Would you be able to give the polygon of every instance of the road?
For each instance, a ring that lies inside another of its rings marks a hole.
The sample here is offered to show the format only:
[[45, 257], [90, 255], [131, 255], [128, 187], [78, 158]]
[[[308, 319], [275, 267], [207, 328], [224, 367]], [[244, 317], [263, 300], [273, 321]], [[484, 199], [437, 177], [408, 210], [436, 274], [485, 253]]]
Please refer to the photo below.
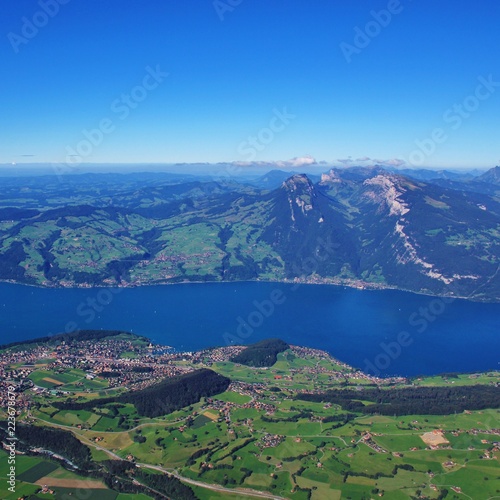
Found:
[[[284, 498], [267, 492], [263, 492], [242, 488], [225, 488], [218, 485], [205, 483], [184, 477], [174, 471], [162, 467], [144, 463], [136, 463], [136, 465], [142, 468], [148, 468], [168, 474], [176, 478], [185, 483], [212, 490], [213, 491], [232, 494], [237, 494], [250, 497], [259, 498], [264, 498], [274, 500], [287, 500]], [[105, 448], [100, 446], [88, 439], [83, 434], [77, 434], [76, 437], [86, 444], [106, 453], [109, 456], [117, 460], [124, 460], [122, 457]], [[42, 420], [45, 424], [74, 432], [74, 428], [60, 424], [50, 423], [44, 420], [32, 416], [31, 418]]]

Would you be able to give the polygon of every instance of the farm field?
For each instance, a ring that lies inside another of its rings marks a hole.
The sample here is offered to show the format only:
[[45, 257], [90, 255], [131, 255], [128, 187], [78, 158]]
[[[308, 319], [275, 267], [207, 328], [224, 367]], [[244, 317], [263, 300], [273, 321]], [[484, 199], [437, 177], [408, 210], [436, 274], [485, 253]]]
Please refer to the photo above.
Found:
[[[446, 397], [458, 388], [465, 398], [487, 389], [495, 399], [500, 377], [498, 372], [479, 374], [448, 374], [411, 380], [400, 377], [381, 379], [368, 376], [320, 351], [285, 344], [272, 366], [250, 367], [230, 360], [235, 348], [218, 348], [189, 354], [171, 353], [155, 364], [151, 362], [151, 348], [143, 338], [137, 345], [134, 337], [119, 334], [115, 340], [103, 339], [105, 348], [113, 351], [116, 360], [127, 372], [114, 371], [125, 381], [134, 375], [139, 385], [146, 383], [154, 369], [177, 374], [203, 369], [227, 380], [220, 391], [168, 412], [148, 416], [134, 400], [113, 399], [112, 395], [128, 394], [125, 382], [109, 389], [103, 386], [113, 377], [86, 377], [92, 370], [41, 363], [30, 371], [26, 393], [31, 399], [30, 411], [21, 412], [18, 422], [75, 436], [78, 444], [88, 450], [88, 457], [99, 471], [108, 470], [110, 462], [125, 464], [121, 474], [129, 481], [173, 474], [200, 499], [225, 498], [232, 500], [252, 497], [251, 492], [261, 492], [271, 498], [301, 499], [426, 498], [434, 500], [464, 495], [474, 498], [494, 498], [500, 491], [500, 410], [475, 399], [470, 399], [470, 410], [451, 399], [446, 403], [451, 408], [461, 408], [444, 415], [420, 412], [422, 403], [414, 404], [410, 394], [420, 394], [420, 398]], [[126, 498], [116, 491], [107, 490], [102, 479], [88, 479], [40, 456], [19, 455], [16, 466], [19, 487], [29, 494], [44, 485], [62, 494], [83, 486], [105, 499]], [[393, 412], [383, 411], [395, 390], [401, 399]], [[367, 413], [377, 402], [374, 393], [383, 401], [382, 412]], [[1, 461], [0, 473], [6, 473], [5, 461]], [[417, 413], [400, 409], [405, 404]], [[53, 387], [36, 390], [44, 383]], [[74, 345], [67, 349], [83, 349]], [[88, 346], [95, 351], [95, 342]]]
[[[45, 460], [34, 456], [18, 455], [16, 459], [16, 483], [14, 495], [4, 487], [0, 488], [0, 499], [6, 499], [19, 498], [39, 493], [36, 497], [41, 499], [64, 498], [78, 497], [78, 493], [84, 490], [89, 493], [84, 497], [93, 500], [132, 500], [136, 498], [147, 499], [147, 496], [138, 497], [128, 494], [120, 494], [107, 488], [102, 482], [78, 475], [63, 468], [57, 462]], [[7, 474], [7, 454], [4, 450], [0, 450], [0, 475], [5, 478]], [[40, 493], [43, 485], [47, 485], [54, 493]]]
[[[166, 471], [176, 470], [182, 477], [239, 491], [243, 488], [262, 490], [286, 498], [367, 498], [383, 491], [385, 498], [407, 498], [423, 495], [435, 500], [446, 489], [456, 486], [474, 499], [476, 490], [492, 497], [500, 487], [498, 476], [500, 453], [491, 451], [499, 437], [490, 433], [500, 427], [499, 410], [476, 411], [451, 415], [365, 416], [358, 415], [346, 422], [327, 420], [334, 415], [340, 418], [349, 414], [337, 406], [294, 399], [294, 392], [284, 379], [275, 379], [272, 374], [279, 371], [287, 378], [289, 369], [281, 359], [281, 366], [266, 370], [231, 367], [230, 363], [218, 364], [216, 368], [246, 384], [251, 378], [263, 386], [257, 397], [231, 390], [161, 418], [138, 420], [135, 428], [127, 430], [117, 427], [117, 417], [99, 415], [88, 411], [56, 413], [53, 420], [74, 428], [75, 422], [88, 423], [90, 427], [73, 431], [87, 444], [98, 441], [98, 447], [140, 464], [159, 466]], [[442, 431], [443, 443], [431, 449], [423, 438]], [[202, 490], [201, 498], [213, 498], [209, 490]], [[100, 457], [105, 457], [105, 452], [99, 451]]]
[[106, 380], [96, 378], [91, 380], [86, 377], [86, 373], [82, 370], [72, 369], [65, 370], [57, 369], [49, 369], [41, 368], [31, 373], [29, 377], [36, 386], [47, 389], [55, 389], [74, 393], [88, 391], [97, 391], [105, 389], [110, 385]]

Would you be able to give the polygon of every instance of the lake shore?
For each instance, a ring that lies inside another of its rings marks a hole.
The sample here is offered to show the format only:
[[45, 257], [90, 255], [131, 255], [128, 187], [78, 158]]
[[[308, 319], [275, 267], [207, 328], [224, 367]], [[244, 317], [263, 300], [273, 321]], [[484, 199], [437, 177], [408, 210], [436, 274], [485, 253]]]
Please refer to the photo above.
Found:
[[218, 280], [208, 281], [197, 280], [167, 281], [158, 281], [134, 283], [92, 284], [84, 283], [66, 282], [26, 283], [13, 280], [4, 280], [0, 279], [0, 283], [6, 283], [44, 289], [95, 289], [118, 288], [131, 289], [152, 286], [170, 286], [196, 284], [253, 283], [263, 283], [282, 284], [299, 286], [306, 285], [318, 285], [340, 287], [369, 291], [392, 290], [429, 297], [466, 300], [479, 303], [500, 303], [500, 299], [459, 295], [452, 292], [447, 294], [435, 294], [428, 290], [421, 291], [397, 287], [389, 284], [368, 282], [360, 280], [351, 280], [332, 278], [318, 278], [304, 279], [297, 278], [293, 279], [273, 280], [264, 279], [229, 281]]

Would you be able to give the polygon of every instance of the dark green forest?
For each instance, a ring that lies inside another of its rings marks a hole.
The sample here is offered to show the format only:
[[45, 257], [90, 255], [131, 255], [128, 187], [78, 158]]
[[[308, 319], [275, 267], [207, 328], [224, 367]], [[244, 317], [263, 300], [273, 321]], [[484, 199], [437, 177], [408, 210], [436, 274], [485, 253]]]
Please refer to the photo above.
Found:
[[[30, 426], [19, 423], [16, 427], [16, 438], [19, 439], [17, 449], [28, 451], [30, 447], [39, 448], [50, 451], [62, 456], [66, 459], [70, 461], [79, 468], [83, 470], [91, 470], [94, 466], [89, 448], [83, 444], [69, 432], [47, 427]], [[0, 422], [0, 437], [3, 441], [6, 437], [6, 422]]]
[[288, 344], [279, 339], [267, 339], [247, 346], [241, 353], [231, 358], [232, 362], [241, 364], [252, 367], [271, 367], [276, 363], [278, 354], [290, 348]]
[[[439, 415], [446, 415], [467, 410], [480, 410], [488, 408], [500, 408], [500, 387], [480, 385], [472, 386], [442, 387], [424, 387], [389, 389], [334, 390], [317, 394], [298, 394], [295, 399], [314, 402], [327, 402], [339, 405], [345, 410], [359, 412], [367, 414], [400, 415], [420, 414]], [[376, 404], [366, 406], [360, 401], [369, 401]]]
[[208, 369], [201, 369], [189, 373], [168, 378], [159, 383], [142, 390], [127, 393], [116, 397], [104, 398], [80, 403], [72, 401], [54, 403], [55, 408], [74, 410], [98, 408], [110, 403], [130, 403], [134, 405], [140, 415], [152, 418], [168, 414], [174, 411], [198, 402], [203, 397], [210, 397], [225, 391], [229, 386], [231, 380]]

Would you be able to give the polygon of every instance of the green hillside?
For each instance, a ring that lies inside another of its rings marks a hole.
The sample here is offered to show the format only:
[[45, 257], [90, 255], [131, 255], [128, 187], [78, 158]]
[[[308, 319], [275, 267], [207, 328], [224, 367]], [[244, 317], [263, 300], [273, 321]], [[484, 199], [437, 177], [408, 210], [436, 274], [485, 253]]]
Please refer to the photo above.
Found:
[[[459, 185], [453, 189], [374, 168], [331, 169], [315, 184], [305, 175], [293, 175], [272, 191], [243, 184], [195, 180], [149, 175], [147, 184], [142, 177], [102, 175], [84, 176], [80, 185], [70, 178], [59, 183], [43, 178], [9, 180], [0, 190], [0, 279], [46, 286], [111, 286], [196, 281], [267, 280], [346, 284], [359, 287], [390, 287], [433, 294], [451, 295], [494, 301], [500, 300], [500, 276], [498, 272], [500, 249], [500, 205], [498, 197], [469, 190], [465, 182], [449, 181]], [[474, 181], [482, 186], [496, 186], [492, 183]]]

